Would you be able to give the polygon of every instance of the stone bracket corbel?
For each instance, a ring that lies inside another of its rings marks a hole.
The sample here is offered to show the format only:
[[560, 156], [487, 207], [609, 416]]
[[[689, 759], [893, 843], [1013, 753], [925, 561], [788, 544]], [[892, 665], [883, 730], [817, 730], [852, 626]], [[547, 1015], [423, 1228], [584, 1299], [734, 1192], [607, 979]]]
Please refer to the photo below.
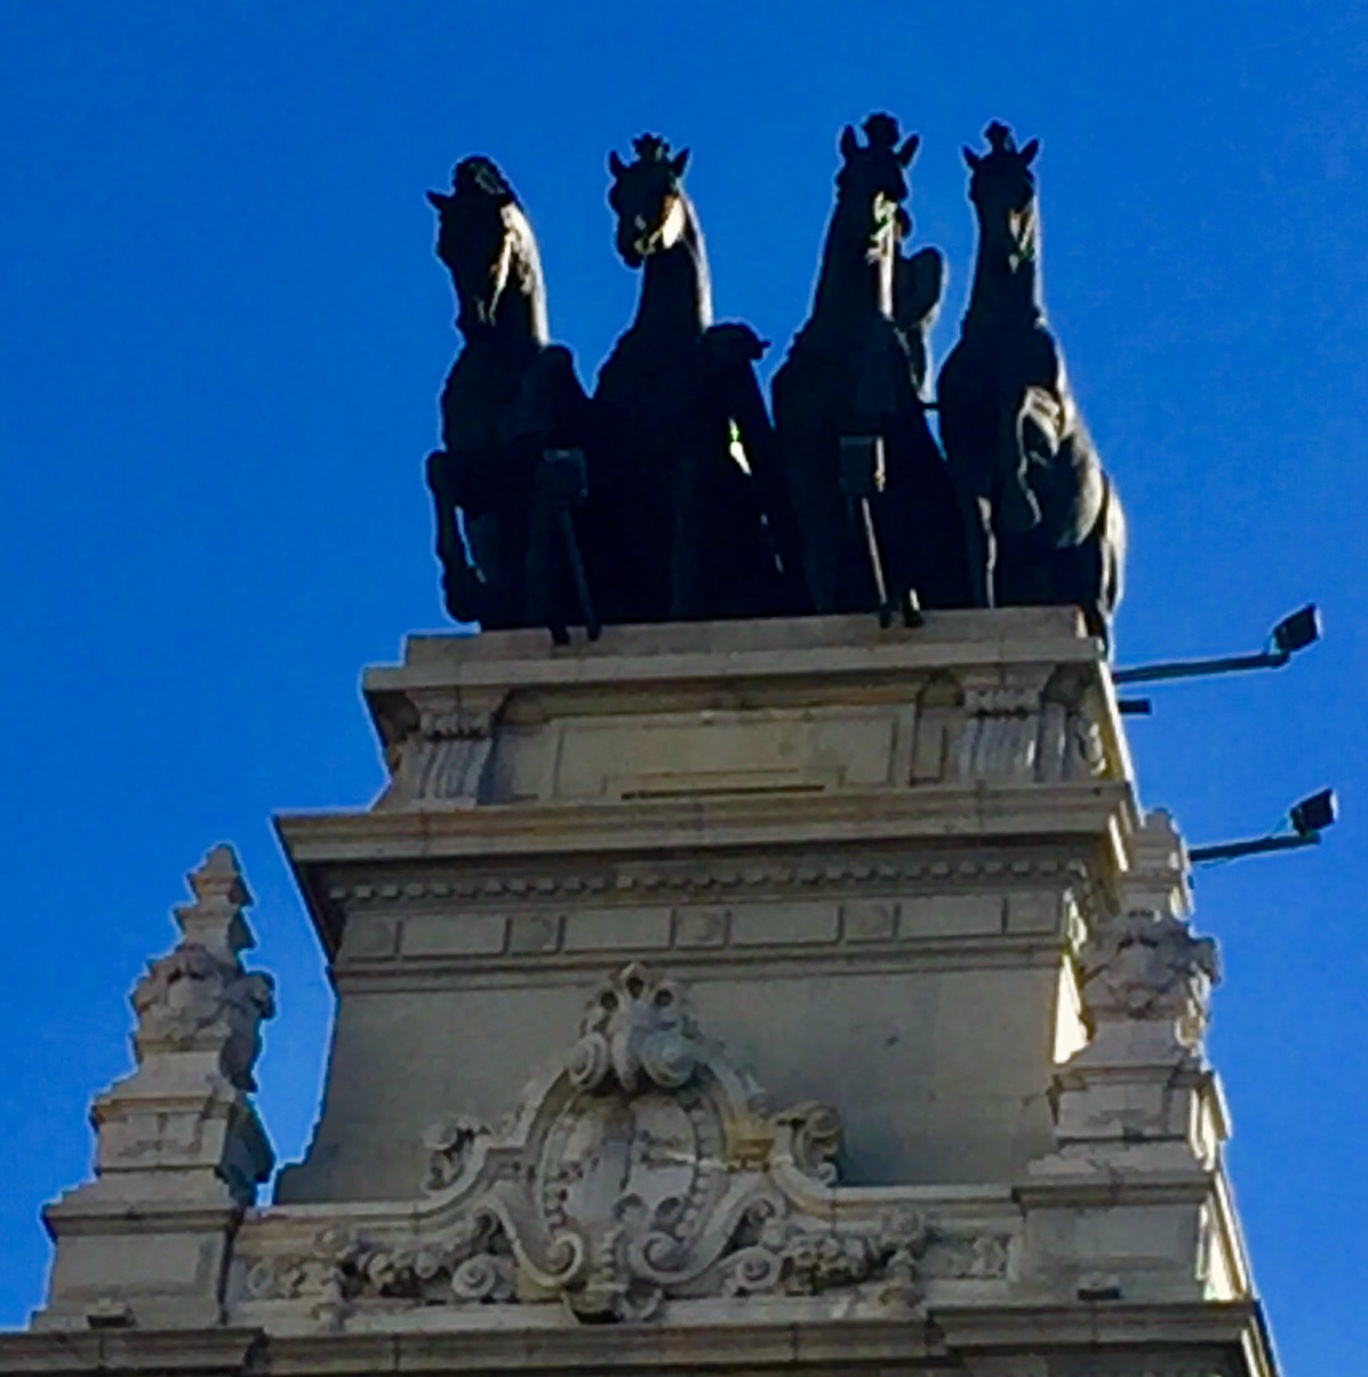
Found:
[[408, 732], [387, 751], [393, 780], [386, 802], [391, 806], [466, 808], [482, 802], [498, 721], [509, 694], [505, 689], [445, 688], [414, 690], [408, 695], [415, 719]]

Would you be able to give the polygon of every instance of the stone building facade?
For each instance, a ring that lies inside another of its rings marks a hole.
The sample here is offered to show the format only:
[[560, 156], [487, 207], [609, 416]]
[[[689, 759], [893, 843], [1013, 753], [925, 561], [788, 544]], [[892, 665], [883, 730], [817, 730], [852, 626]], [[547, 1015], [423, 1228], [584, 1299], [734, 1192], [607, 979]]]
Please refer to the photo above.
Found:
[[555, 648], [536, 632], [411, 638], [402, 665], [369, 671], [365, 687], [390, 782], [369, 811], [281, 815], [276, 824], [329, 963], [338, 1003], [325, 1096], [309, 1153], [276, 1175], [271, 1204], [256, 1203], [275, 1163], [251, 1099], [260, 1025], [274, 1010], [270, 976], [246, 969], [248, 891], [230, 849], [219, 846], [193, 875], [178, 948], [153, 963], [135, 990], [137, 1071], [95, 1100], [96, 1174], [46, 1210], [55, 1250], [49, 1297], [27, 1333], [0, 1337], [0, 1372], [278, 1373], [309, 1377], [381, 1372], [960, 1374], [994, 1377], [1263, 1377], [1275, 1370], [1222, 1164], [1227, 1112], [1201, 1042], [1218, 968], [1215, 944], [1191, 931], [1184, 845], [1166, 814], [1142, 811], [1106, 663], [1070, 609], [937, 613], [914, 631], [855, 618], [610, 628], [597, 644]]

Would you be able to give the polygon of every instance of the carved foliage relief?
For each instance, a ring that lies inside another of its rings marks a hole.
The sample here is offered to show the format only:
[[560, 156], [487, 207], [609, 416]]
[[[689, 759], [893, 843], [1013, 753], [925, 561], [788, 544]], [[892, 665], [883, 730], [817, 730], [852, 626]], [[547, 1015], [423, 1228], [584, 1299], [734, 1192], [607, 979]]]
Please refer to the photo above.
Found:
[[886, 1191], [864, 1192], [834, 1186], [839, 1123], [831, 1110], [809, 1103], [775, 1114], [757, 1084], [702, 1035], [685, 986], [632, 964], [605, 981], [589, 1000], [578, 1035], [560, 1064], [531, 1085], [512, 1122], [495, 1128], [457, 1117], [429, 1132], [426, 1200], [402, 1225], [365, 1231], [338, 1226], [292, 1247], [287, 1229], [274, 1237], [266, 1215], [242, 1239], [248, 1299], [305, 1302], [324, 1325], [342, 1325], [353, 1310], [383, 1303], [562, 1303], [583, 1320], [645, 1320], [670, 1300], [761, 1295], [810, 1296], [832, 1291], [905, 1312], [921, 1304], [927, 1274], [981, 1279], [1006, 1277], [1009, 1236], [950, 1234]]

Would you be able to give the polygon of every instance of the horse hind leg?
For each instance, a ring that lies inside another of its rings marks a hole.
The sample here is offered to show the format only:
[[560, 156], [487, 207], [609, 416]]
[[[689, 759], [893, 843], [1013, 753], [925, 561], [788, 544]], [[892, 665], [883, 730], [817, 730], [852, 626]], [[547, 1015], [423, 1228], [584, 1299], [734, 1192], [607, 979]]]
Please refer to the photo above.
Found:
[[1105, 484], [1102, 505], [1088, 534], [1077, 546], [1059, 551], [1057, 557], [1058, 587], [1062, 595], [1059, 601], [1076, 603], [1082, 608], [1088, 633], [1101, 640], [1108, 656], [1112, 650], [1112, 621], [1122, 596], [1126, 537], [1124, 514], [1111, 482], [1104, 479]]

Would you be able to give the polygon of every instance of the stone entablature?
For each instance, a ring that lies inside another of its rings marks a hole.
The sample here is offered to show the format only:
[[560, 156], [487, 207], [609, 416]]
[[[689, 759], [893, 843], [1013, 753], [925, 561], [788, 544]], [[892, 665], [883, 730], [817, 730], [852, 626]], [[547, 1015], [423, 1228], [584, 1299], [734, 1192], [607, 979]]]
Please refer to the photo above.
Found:
[[923, 628], [883, 630], [859, 617], [607, 629], [600, 642], [551, 651], [536, 633], [409, 638], [402, 667], [369, 670], [363, 683], [392, 778], [377, 807], [425, 810], [493, 804], [648, 800], [893, 790], [977, 781], [1034, 782], [1128, 778], [1130, 766], [1094, 641], [1082, 634], [1076, 612], [1061, 608], [931, 614]]

